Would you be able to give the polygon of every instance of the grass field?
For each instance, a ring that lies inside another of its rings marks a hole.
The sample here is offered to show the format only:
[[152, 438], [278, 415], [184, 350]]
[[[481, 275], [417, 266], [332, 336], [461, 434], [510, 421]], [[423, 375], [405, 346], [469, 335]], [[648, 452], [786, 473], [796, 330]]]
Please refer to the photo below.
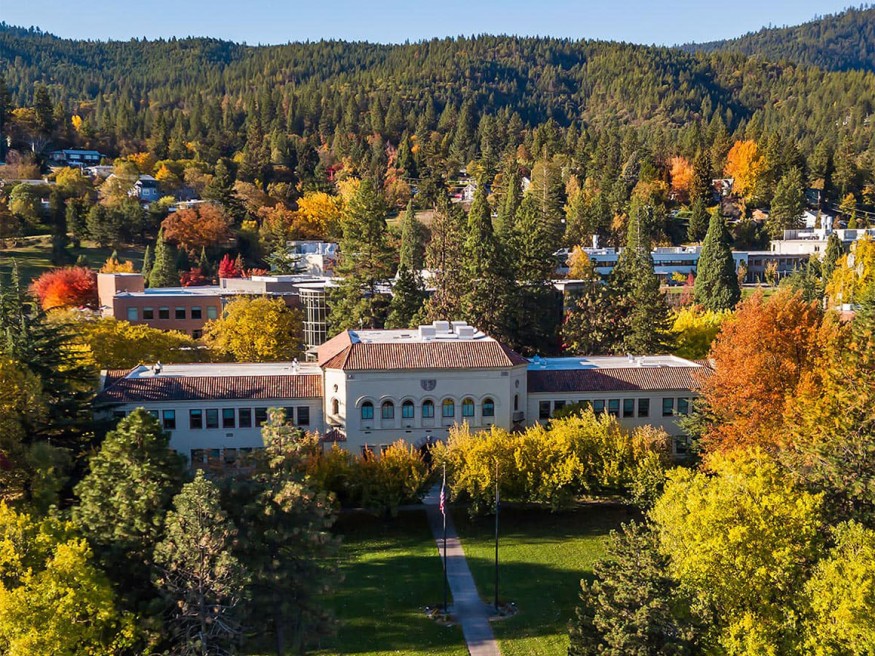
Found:
[[460, 627], [442, 627], [426, 617], [423, 611], [424, 607], [437, 605], [441, 602], [442, 584], [441, 563], [423, 511], [403, 512], [396, 520], [385, 521], [363, 514], [343, 515], [335, 528], [343, 536], [342, 569], [345, 578], [331, 603], [339, 622], [339, 633], [317, 654], [406, 655], [464, 656], [467, 652]]
[[[25, 244], [12, 248], [0, 249], [0, 273], [5, 278], [11, 269], [13, 260], [17, 262], [24, 282], [28, 284], [46, 270], [56, 267], [51, 262], [51, 246], [50, 237], [41, 237], [23, 238], [17, 241]], [[113, 248], [100, 248], [84, 242], [83, 247], [68, 249], [74, 262], [81, 254], [85, 257], [90, 267], [96, 270], [100, 268], [112, 252]], [[135, 269], [139, 271], [142, 265], [143, 249], [121, 249], [118, 256], [124, 260], [133, 260]]]
[[[516, 616], [492, 624], [503, 656], [558, 656], [566, 653], [568, 645], [567, 626], [577, 604], [580, 579], [591, 575], [591, 566], [604, 552], [605, 539], [609, 532], [631, 517], [630, 511], [620, 507], [591, 505], [572, 511], [553, 514], [546, 510], [505, 508], [500, 515], [499, 583], [501, 603], [514, 602], [519, 610]], [[454, 518], [469, 563], [482, 597], [491, 602], [494, 592], [494, 516], [472, 520], [463, 511], [455, 513]]]

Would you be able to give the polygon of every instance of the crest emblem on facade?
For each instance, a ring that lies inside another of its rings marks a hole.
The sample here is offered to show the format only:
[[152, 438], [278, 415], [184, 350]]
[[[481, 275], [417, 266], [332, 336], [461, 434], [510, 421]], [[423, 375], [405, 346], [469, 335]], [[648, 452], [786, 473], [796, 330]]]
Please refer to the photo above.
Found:
[[422, 389], [426, 391], [433, 391], [436, 386], [436, 379], [424, 379], [420, 381]]

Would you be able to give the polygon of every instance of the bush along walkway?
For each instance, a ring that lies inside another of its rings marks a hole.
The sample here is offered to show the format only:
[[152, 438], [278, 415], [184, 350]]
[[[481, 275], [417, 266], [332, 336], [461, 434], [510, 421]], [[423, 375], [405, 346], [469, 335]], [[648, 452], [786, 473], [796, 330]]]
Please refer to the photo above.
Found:
[[[452, 616], [461, 625], [470, 656], [500, 656], [500, 652], [489, 623], [489, 619], [492, 608], [481, 600], [450, 514], [446, 518], [446, 531], [447, 575], [453, 603], [450, 609]], [[437, 544], [439, 556], [443, 559], [443, 517], [439, 507], [439, 484], [428, 493], [424, 500], [426, 507], [428, 520]]]

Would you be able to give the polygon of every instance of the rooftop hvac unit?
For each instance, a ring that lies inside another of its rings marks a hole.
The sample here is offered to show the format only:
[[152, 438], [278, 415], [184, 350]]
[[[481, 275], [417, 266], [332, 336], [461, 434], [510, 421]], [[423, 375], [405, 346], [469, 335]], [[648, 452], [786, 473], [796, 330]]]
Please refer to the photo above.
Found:
[[450, 332], [450, 323], [447, 321], [434, 321], [433, 326], [434, 330], [440, 332]]
[[456, 328], [457, 335], [461, 338], [473, 338], [475, 334], [475, 329], [473, 326], [465, 325], [461, 325]]
[[433, 339], [436, 334], [436, 330], [434, 326], [419, 326], [419, 335], [421, 339]]

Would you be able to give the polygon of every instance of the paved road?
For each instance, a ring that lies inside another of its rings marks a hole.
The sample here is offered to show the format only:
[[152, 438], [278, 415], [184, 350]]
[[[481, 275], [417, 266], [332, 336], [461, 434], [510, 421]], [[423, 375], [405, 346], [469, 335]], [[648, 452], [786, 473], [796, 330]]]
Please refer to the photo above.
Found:
[[[488, 620], [492, 608], [481, 600], [467, 562], [451, 516], [447, 514], [447, 565], [449, 586], [452, 597], [451, 613], [460, 624], [471, 656], [500, 656], [500, 651]], [[441, 558], [443, 555], [443, 518], [439, 509], [439, 485], [434, 487], [424, 499], [428, 518]]]

